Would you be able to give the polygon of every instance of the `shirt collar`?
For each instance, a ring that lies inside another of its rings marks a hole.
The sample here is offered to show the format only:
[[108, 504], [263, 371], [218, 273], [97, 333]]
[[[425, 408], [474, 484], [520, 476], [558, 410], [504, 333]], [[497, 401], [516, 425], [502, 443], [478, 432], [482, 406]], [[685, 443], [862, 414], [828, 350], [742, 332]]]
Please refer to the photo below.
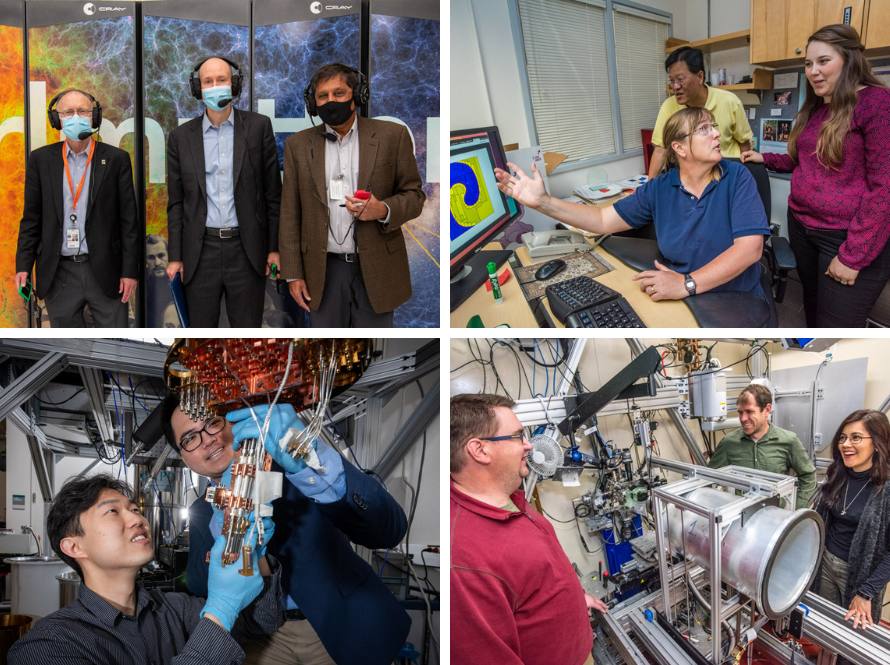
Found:
[[[207, 112], [205, 111], [202, 117], [202, 132], [205, 133], [207, 132], [209, 128], [214, 127], [209, 118]], [[235, 116], [236, 110], [233, 108], [227, 119], [220, 124], [220, 128], [224, 125], [228, 124], [234, 127], [234, 123], [233, 121]]]
[[344, 143], [358, 136], [358, 115], [356, 112], [352, 125], [345, 135], [341, 137], [337, 131], [326, 123], [324, 125], [326, 132], [332, 133], [337, 137], [339, 142]]
[[75, 152], [71, 147], [70, 143], [66, 139], [65, 144], [67, 151], [68, 157], [78, 157], [87, 155], [91, 145], [89, 141], [81, 152]]
[[[122, 612], [114, 607], [107, 601], [86, 586], [82, 582], [78, 594], [78, 601], [90, 612], [106, 625], [112, 628], [124, 616]], [[140, 616], [146, 608], [156, 606], [154, 598], [146, 591], [142, 585], [137, 585], [136, 590], [137, 597], [136, 606], [136, 617]]]
[[[682, 184], [679, 177], [679, 167], [675, 166], [668, 171], [668, 183], [671, 185], [679, 188]], [[720, 173], [720, 180], [722, 181], [726, 175], [726, 168], [722, 159], [717, 165]], [[718, 184], [718, 181], [712, 180], [706, 187], [702, 194], [702, 198], [709, 191]]]
[[[761, 438], [756, 441], [757, 444], [776, 438], [778, 434], [775, 429], [774, 425], [770, 423], [767, 431]], [[750, 436], [743, 433], [744, 437], [748, 439], [754, 443], [754, 439]]]

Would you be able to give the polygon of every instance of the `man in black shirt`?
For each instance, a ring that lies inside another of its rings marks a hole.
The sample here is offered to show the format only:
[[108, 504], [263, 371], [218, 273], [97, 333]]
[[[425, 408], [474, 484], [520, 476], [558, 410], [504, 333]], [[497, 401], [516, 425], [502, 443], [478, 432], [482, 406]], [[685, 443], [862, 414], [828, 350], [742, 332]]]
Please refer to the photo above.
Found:
[[[67, 607], [44, 617], [11, 648], [8, 657], [10, 665], [212, 665], [239, 665], [245, 654], [231, 633], [271, 634], [283, 623], [279, 566], [270, 556], [259, 568], [272, 574], [241, 576], [239, 563], [222, 567], [221, 559], [224, 537], [219, 537], [211, 551], [207, 601], [184, 594], [147, 590], [135, 581], [140, 568], [153, 559], [153, 548], [147, 522], [133, 501], [130, 486], [105, 475], [70, 480], [57, 495], [48, 516], [47, 530], [54, 550], [84, 580], [76, 600]], [[262, 545], [252, 559], [256, 570], [256, 556], [265, 556]]]

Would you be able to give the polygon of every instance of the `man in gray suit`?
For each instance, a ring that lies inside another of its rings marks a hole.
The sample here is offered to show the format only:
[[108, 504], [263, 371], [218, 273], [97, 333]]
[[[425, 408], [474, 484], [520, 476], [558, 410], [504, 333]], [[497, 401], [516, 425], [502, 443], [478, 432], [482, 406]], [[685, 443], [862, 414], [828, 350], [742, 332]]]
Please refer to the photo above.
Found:
[[234, 109], [232, 104], [241, 92], [243, 76], [237, 64], [223, 57], [208, 57], [193, 69], [190, 79], [191, 93], [205, 104], [205, 113], [175, 129], [169, 136], [167, 158], [168, 216], [168, 279], [179, 273], [183, 282], [191, 327], [217, 327], [219, 320], [221, 299], [225, 298], [227, 317], [232, 327], [260, 327], [262, 320], [265, 279], [274, 264], [278, 265], [278, 220], [281, 191], [280, 171], [270, 118], [253, 112]]

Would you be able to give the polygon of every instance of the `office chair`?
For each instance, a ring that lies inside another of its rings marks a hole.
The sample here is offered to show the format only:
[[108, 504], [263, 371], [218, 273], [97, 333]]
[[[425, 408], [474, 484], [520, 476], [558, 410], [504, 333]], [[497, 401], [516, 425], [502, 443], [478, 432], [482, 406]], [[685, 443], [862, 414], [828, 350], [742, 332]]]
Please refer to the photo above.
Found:
[[[770, 223], [770, 236], [765, 240], [762, 263], [764, 269], [763, 274], [769, 279], [765, 287], [770, 290], [776, 303], [783, 302], [787, 286], [787, 278], [789, 273], [796, 268], [796, 260], [790, 246], [789, 240], [779, 235], [779, 229], [778, 225]], [[771, 218], [771, 197], [769, 175], [764, 165], [749, 162], [745, 164], [754, 179], [765, 210], [768, 223]]]
[[641, 135], [643, 152], [644, 168], [644, 173], [648, 174], [651, 158], [654, 153], [655, 146], [652, 143], [653, 129], [641, 129]]

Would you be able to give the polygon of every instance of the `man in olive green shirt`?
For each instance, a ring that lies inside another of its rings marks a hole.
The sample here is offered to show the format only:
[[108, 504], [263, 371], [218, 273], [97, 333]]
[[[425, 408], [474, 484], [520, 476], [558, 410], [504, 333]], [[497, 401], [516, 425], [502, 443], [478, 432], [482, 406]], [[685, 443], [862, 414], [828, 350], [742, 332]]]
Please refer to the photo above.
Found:
[[816, 486], [814, 465], [797, 436], [792, 432], [770, 424], [769, 419], [772, 409], [772, 394], [764, 386], [753, 384], [742, 390], [737, 402], [737, 409], [742, 427], [728, 433], [719, 444], [709, 462], [711, 468], [735, 465], [786, 475], [793, 469], [798, 479], [798, 486], [796, 508], [802, 508], [807, 506]]

